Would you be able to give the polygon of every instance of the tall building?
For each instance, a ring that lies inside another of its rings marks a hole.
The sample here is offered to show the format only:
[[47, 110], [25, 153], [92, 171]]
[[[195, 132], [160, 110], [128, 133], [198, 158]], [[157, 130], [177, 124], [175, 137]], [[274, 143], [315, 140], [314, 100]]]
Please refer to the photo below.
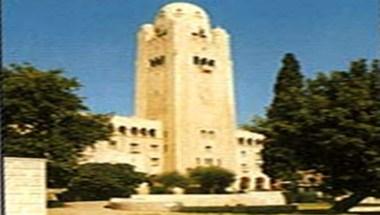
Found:
[[236, 128], [236, 123], [233, 78], [233, 64], [231, 58], [229, 36], [225, 29], [212, 27], [207, 13], [201, 8], [195, 5], [187, 3], [172, 3], [161, 8], [152, 24], [144, 24], [138, 32], [136, 69], [135, 116], [131, 117], [116, 116], [112, 119], [115, 129], [115, 133], [110, 142], [102, 142], [86, 152], [86, 162], [102, 162], [129, 163], [135, 165], [139, 170], [153, 174], [158, 174], [163, 172], [176, 171], [184, 173], [195, 167], [216, 165], [229, 169], [235, 172], [240, 180], [236, 183], [242, 188], [252, 188], [261, 189], [267, 187], [269, 183], [268, 179], [261, 171], [261, 165], [260, 151], [262, 147], [260, 140], [263, 136]]

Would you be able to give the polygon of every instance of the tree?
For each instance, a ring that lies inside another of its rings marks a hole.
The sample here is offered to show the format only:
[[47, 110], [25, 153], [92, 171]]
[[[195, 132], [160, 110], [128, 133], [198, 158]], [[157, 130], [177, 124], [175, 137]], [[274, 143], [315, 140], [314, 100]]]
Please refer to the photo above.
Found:
[[298, 129], [301, 119], [300, 112], [304, 104], [304, 97], [303, 93], [304, 83], [303, 76], [300, 70], [300, 66], [295, 56], [290, 53], [286, 53], [282, 61], [283, 65], [279, 71], [274, 88], [274, 98], [267, 112], [267, 119], [258, 121], [257, 127], [262, 129], [257, 130], [266, 136], [266, 146], [263, 151], [263, 157], [264, 163], [263, 168], [265, 173], [275, 178], [281, 178], [287, 180], [296, 181], [296, 170], [300, 164], [295, 158], [297, 151], [293, 150], [295, 146], [300, 144], [299, 139], [300, 134]]
[[347, 71], [335, 71], [327, 75], [321, 74], [314, 79], [309, 81], [307, 108], [308, 114], [306, 123], [302, 127], [301, 131], [305, 136], [305, 144], [301, 149], [308, 158], [302, 158], [308, 162], [308, 167], [316, 169], [328, 177], [324, 185], [324, 190], [334, 195], [350, 194], [350, 197], [338, 202], [330, 209], [334, 212], [344, 212], [368, 196], [379, 196], [380, 164], [380, 146], [379, 137], [380, 133], [379, 102], [378, 97], [379, 91], [375, 90], [378, 80], [376, 76], [378, 68], [370, 71], [364, 59], [351, 62], [351, 68]]
[[200, 185], [200, 186], [202, 193], [214, 194], [215, 193], [226, 193], [225, 188], [226, 188], [231, 185], [231, 184], [235, 179], [235, 174], [230, 171], [220, 167], [210, 166], [212, 167], [198, 167], [194, 169], [190, 170], [189, 175], [190, 178], [195, 182]]
[[63, 77], [61, 70], [54, 70], [42, 71], [28, 64], [18, 65], [14, 64], [4, 68], [2, 73], [3, 87], [3, 121], [2, 134], [4, 135], [3, 142], [4, 156], [31, 157], [46, 158], [48, 162], [48, 186], [53, 187], [65, 187], [74, 171], [74, 170], [82, 151], [87, 147], [92, 145], [99, 140], [107, 140], [111, 132], [108, 122], [109, 118], [105, 115], [96, 115], [85, 113], [88, 109], [83, 103], [81, 98], [75, 94], [81, 85], [76, 79]]
[[107, 200], [113, 197], [130, 197], [130, 195], [134, 193], [139, 184], [147, 180], [144, 173], [135, 171], [133, 166], [126, 164], [93, 163], [80, 165], [75, 176], [73, 177], [68, 186], [68, 191], [63, 196], [68, 200], [77, 200], [81, 201], [96, 200]]
[[[284, 100], [280, 109], [276, 104], [279, 93], [275, 87], [276, 96], [273, 103], [267, 114], [267, 119], [259, 125], [268, 137], [265, 141], [264, 148], [264, 168], [267, 173], [274, 178], [287, 179], [291, 172], [295, 173], [299, 170], [314, 170], [325, 175], [325, 180], [322, 186], [323, 190], [335, 196], [343, 195], [349, 195], [349, 197], [336, 203], [331, 209], [332, 212], [344, 212], [368, 196], [379, 196], [380, 192], [380, 113], [379, 96], [380, 82], [379, 61], [374, 61], [370, 70], [365, 60], [353, 61], [348, 71], [334, 71], [328, 74], [319, 73], [314, 79], [308, 80], [306, 86], [302, 87], [296, 83], [298, 92]], [[297, 105], [285, 101], [292, 100], [297, 101]], [[292, 88], [289, 84], [286, 88]], [[290, 90], [286, 92], [296, 92]]]
[[170, 188], [171, 189], [175, 187], [180, 187], [186, 189], [189, 184], [189, 179], [185, 176], [177, 172], [169, 172], [156, 176], [154, 179], [154, 181], [160, 183], [165, 188], [167, 192], [170, 192]]

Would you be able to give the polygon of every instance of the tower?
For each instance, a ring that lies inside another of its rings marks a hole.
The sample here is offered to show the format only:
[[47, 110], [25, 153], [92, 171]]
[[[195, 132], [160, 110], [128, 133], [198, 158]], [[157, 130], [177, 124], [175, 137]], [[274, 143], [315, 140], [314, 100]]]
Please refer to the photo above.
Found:
[[235, 158], [233, 154], [235, 150], [235, 106], [233, 88], [233, 74], [230, 53], [229, 36], [227, 32], [220, 28], [212, 28], [207, 13], [199, 7], [188, 3], [173, 3], [162, 7], [155, 19], [153, 24], [144, 24], [138, 33], [138, 38], [136, 68], [135, 114], [139, 117], [154, 120], [162, 120], [164, 131], [164, 170], [184, 172], [188, 169], [201, 165], [217, 165], [232, 170], [235, 166]]

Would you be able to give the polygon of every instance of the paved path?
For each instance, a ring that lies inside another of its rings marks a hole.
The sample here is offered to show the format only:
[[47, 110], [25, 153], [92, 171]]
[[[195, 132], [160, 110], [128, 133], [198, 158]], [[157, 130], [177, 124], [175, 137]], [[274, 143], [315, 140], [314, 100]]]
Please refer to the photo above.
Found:
[[65, 207], [59, 208], [54, 208], [48, 209], [48, 215], [175, 215], [179, 213], [172, 213], [150, 212], [135, 212], [127, 211], [115, 210], [104, 208], [104, 206], [108, 203], [105, 201], [99, 201], [97, 202], [83, 202], [67, 203], [66, 202]]

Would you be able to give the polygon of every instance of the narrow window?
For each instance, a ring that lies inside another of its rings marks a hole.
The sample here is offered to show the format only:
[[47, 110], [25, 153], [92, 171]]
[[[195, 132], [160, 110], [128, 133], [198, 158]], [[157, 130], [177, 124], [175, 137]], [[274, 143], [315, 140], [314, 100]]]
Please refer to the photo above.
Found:
[[151, 160], [151, 166], [154, 167], [159, 166], [159, 160], [161, 159], [157, 158], [153, 158], [149, 159]]
[[222, 165], [222, 160], [221, 159], [217, 159], [217, 165], [220, 166]]
[[130, 146], [130, 153], [135, 154], [141, 153], [139, 151], [139, 144], [137, 143], [131, 143]]
[[193, 63], [196, 65], [198, 65], [200, 60], [198, 56], [194, 56], [193, 59]]
[[213, 165], [213, 159], [211, 158], [206, 158], [205, 160], [205, 164], [209, 166]]
[[124, 126], [119, 126], [118, 130], [120, 133], [125, 135], [126, 133], [126, 127]]
[[202, 65], [206, 65], [207, 63], [207, 58], [202, 58], [201, 61], [200, 65], [201, 64]]
[[117, 148], [116, 147], [117, 142], [112, 140], [107, 143], [109, 143], [109, 147], [113, 149]]
[[247, 141], [248, 146], [249, 145], [252, 145], [253, 141], [253, 139], [249, 138]]
[[158, 151], [159, 145], [155, 144], [151, 144], [153, 145], [150, 145], [152, 151]]
[[244, 138], [240, 137], [239, 139], [238, 137], [238, 143], [241, 145], [245, 144], [244, 143]]
[[140, 134], [141, 132], [142, 136], [146, 136], [147, 134], [147, 130], [145, 128], [141, 128], [143, 129], [140, 129]]
[[137, 135], [138, 134], [138, 130], [137, 127], [132, 127], [131, 130], [131, 134], [133, 135]]
[[206, 152], [211, 152], [212, 150], [212, 146], [206, 146], [205, 148]]
[[155, 129], [151, 129], [149, 130], [149, 134], [151, 137], [155, 137], [156, 135], [156, 130]]
[[201, 160], [198, 156], [198, 158], [196, 158], [196, 165], [199, 166], [201, 165]]
[[215, 60], [209, 60], [208, 63], [209, 66], [214, 66], [215, 64]]
[[151, 59], [150, 58], [149, 63], [151, 67], [155, 67], [155, 61]]

